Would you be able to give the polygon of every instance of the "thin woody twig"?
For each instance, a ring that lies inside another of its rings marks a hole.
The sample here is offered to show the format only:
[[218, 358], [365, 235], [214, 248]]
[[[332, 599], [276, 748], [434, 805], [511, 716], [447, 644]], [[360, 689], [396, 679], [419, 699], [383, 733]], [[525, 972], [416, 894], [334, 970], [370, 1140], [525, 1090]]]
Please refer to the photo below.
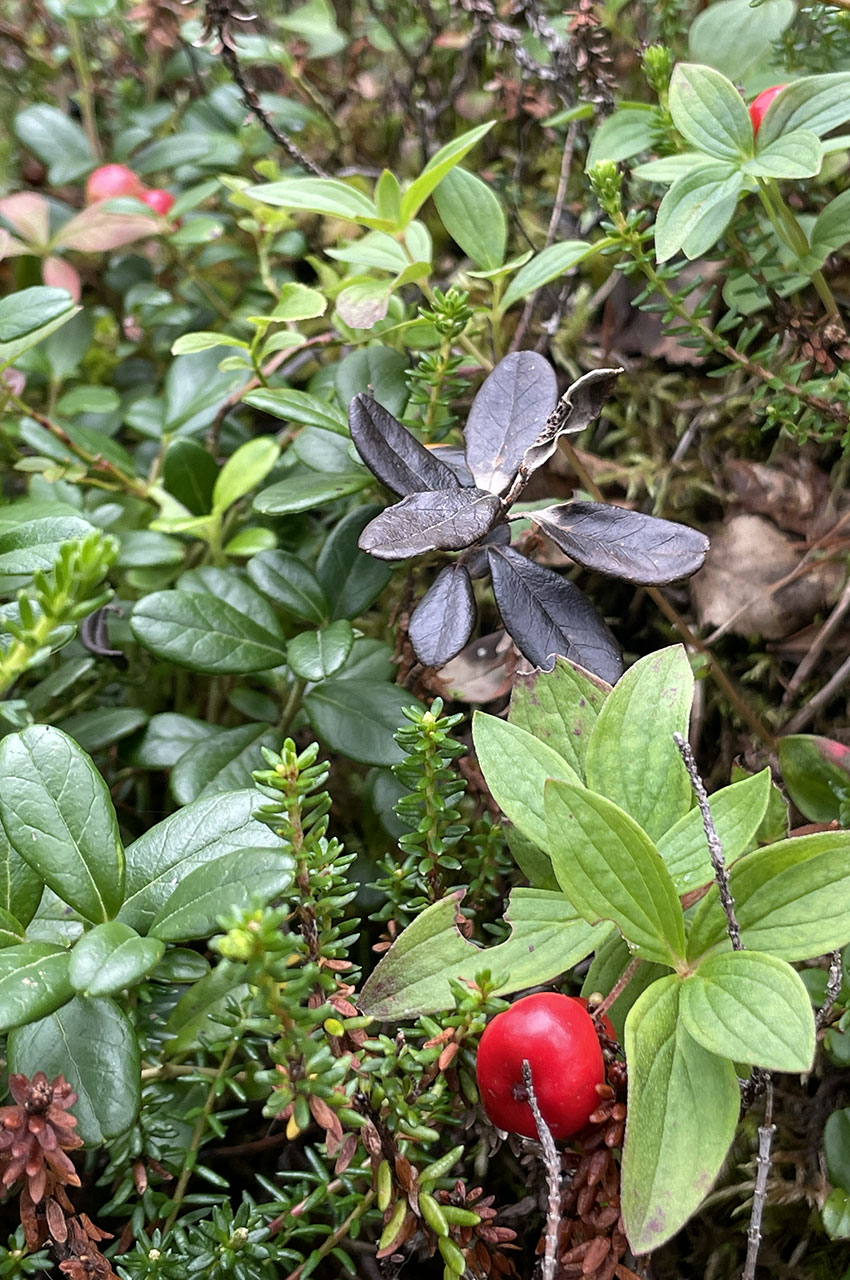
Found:
[[728, 933], [734, 950], [742, 950], [743, 946], [728, 874], [722, 843], [719, 838], [710, 808], [707, 795], [690, 746], [682, 734], [674, 733], [673, 738], [680, 753], [690, 778], [702, 816], [704, 829], [721, 901], [727, 920]]
[[792, 719], [787, 722], [783, 729], [783, 734], [792, 734], [800, 732], [815, 718], [817, 714], [832, 698], [850, 678], [850, 655], [848, 655], [831, 678]]
[[837, 949], [831, 955], [828, 980], [824, 1002], [815, 1017], [815, 1025], [817, 1030], [821, 1030], [826, 1024], [843, 985], [843, 968], [841, 951]]
[[530, 1063], [526, 1058], [522, 1065], [522, 1074], [528, 1102], [534, 1118], [543, 1152], [548, 1184], [548, 1196], [545, 1249], [540, 1280], [554, 1280], [561, 1208], [560, 1159], [551, 1132], [542, 1115], [534, 1090]]
[[776, 1126], [772, 1123], [773, 1107], [773, 1089], [771, 1080], [767, 1076], [766, 1085], [766, 1102], [764, 1123], [758, 1129], [759, 1141], [755, 1187], [749, 1227], [747, 1234], [747, 1251], [745, 1265], [742, 1275], [742, 1280], [755, 1280], [758, 1254], [762, 1238], [761, 1226], [767, 1191], [767, 1186], [771, 1165], [771, 1148]]

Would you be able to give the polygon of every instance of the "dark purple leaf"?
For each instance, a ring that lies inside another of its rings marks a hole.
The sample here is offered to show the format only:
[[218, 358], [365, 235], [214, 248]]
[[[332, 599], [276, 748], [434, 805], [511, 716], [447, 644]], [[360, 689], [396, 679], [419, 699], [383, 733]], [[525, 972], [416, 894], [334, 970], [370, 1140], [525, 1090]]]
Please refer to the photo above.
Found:
[[445, 567], [439, 574], [414, 611], [410, 621], [409, 634], [417, 658], [426, 666], [439, 667], [455, 656], [467, 644], [476, 620], [476, 608], [471, 579], [463, 564], [456, 563]]
[[557, 398], [557, 380], [551, 365], [538, 353], [523, 351], [510, 354], [499, 363], [485, 380], [474, 399], [464, 432], [467, 462], [478, 486], [494, 493], [502, 493], [514, 479], [527, 449], [534, 444], [544, 427]]
[[623, 670], [621, 655], [613, 636], [586, 596], [567, 579], [529, 560], [511, 548], [492, 548], [488, 551], [496, 601], [504, 623], [518, 648], [531, 663], [544, 670], [552, 670], [556, 654], [564, 656], [614, 685]]
[[460, 487], [460, 481], [454, 471], [443, 463], [419, 442], [397, 419], [372, 397], [361, 393], [352, 400], [349, 412], [351, 436], [360, 456], [376, 477], [393, 492], [401, 496], [436, 489], [444, 490]]
[[433, 456], [442, 462], [454, 472], [461, 485], [469, 487], [475, 487], [475, 480], [467, 464], [464, 450], [456, 446], [443, 444], [436, 444], [429, 449]]
[[709, 539], [700, 532], [684, 525], [608, 504], [577, 501], [556, 506], [532, 514], [531, 518], [558, 547], [581, 566], [643, 585], [662, 585], [693, 574], [701, 567], [709, 546]]
[[606, 369], [590, 371], [573, 383], [559, 400], [539, 436], [526, 451], [522, 459], [522, 469], [529, 476], [553, 455], [560, 436], [581, 432], [600, 414], [605, 403], [612, 393], [617, 379], [622, 369]]
[[465, 548], [484, 536], [502, 513], [503, 506], [499, 497], [474, 488], [452, 488], [412, 494], [383, 512], [366, 526], [358, 541], [361, 549], [380, 559], [398, 560], [436, 549], [457, 550]]
[[508, 522], [500, 522], [493, 527], [483, 538], [462, 557], [472, 579], [480, 579], [491, 573], [486, 549], [490, 546], [508, 546], [511, 541], [511, 530]]

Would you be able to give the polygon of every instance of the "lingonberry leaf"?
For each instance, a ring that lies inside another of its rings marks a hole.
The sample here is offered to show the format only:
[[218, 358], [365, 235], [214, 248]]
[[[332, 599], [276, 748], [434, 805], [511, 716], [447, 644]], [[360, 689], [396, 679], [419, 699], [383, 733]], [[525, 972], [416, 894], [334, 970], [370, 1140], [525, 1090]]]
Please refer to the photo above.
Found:
[[560, 399], [547, 420], [538, 438], [526, 449], [521, 462], [523, 472], [527, 476], [536, 470], [551, 457], [561, 436], [567, 434], [576, 434], [586, 428], [600, 413], [605, 403], [612, 393], [621, 369], [606, 368], [592, 371], [584, 375], [571, 385]]
[[403, 496], [428, 490], [459, 488], [460, 482], [454, 471], [427, 449], [386, 409], [372, 397], [361, 393], [352, 400], [349, 413], [351, 437], [362, 459], [379, 480], [394, 493]]
[[490, 547], [488, 554], [496, 601], [506, 628], [525, 657], [536, 666], [548, 671], [553, 668], [556, 654], [566, 657], [612, 684], [620, 677], [623, 668], [620, 651], [610, 631], [585, 595], [567, 579], [527, 559], [510, 547]]
[[417, 657], [426, 666], [442, 666], [458, 653], [468, 641], [476, 621], [476, 609], [471, 579], [464, 565], [457, 563], [445, 567], [439, 574], [414, 611], [410, 621], [409, 636]]
[[495, 495], [476, 488], [445, 488], [428, 492], [414, 493], [383, 512], [367, 525], [359, 539], [359, 548], [380, 559], [398, 560], [436, 549], [458, 550], [469, 546], [487, 533], [502, 512], [502, 501]]
[[701, 567], [709, 546], [709, 539], [700, 532], [684, 525], [608, 504], [577, 501], [552, 507], [532, 514], [532, 518], [558, 547], [581, 566], [643, 585], [662, 585], [693, 574]]
[[523, 351], [507, 355], [488, 376], [475, 396], [465, 428], [467, 462], [479, 487], [494, 493], [502, 493], [515, 477], [526, 451], [538, 439], [557, 400], [556, 376], [549, 362], [535, 352]]

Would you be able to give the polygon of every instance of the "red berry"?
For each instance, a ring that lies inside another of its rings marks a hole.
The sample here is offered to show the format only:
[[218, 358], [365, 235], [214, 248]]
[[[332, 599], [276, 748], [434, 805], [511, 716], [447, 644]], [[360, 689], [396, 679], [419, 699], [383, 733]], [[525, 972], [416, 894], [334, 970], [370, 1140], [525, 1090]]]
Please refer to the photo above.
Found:
[[154, 188], [143, 192], [140, 199], [149, 207], [160, 216], [167, 217], [176, 202], [176, 198], [169, 190]]
[[123, 196], [132, 196], [139, 198], [144, 190], [141, 180], [131, 169], [121, 164], [108, 164], [98, 168], [91, 173], [87, 181], [86, 187], [87, 203]]
[[491, 1121], [501, 1129], [537, 1138], [537, 1129], [531, 1109], [525, 1097], [522, 1073], [523, 1059], [530, 1063], [534, 1091], [543, 1117], [556, 1139], [566, 1138], [582, 1129], [600, 1102], [596, 1087], [604, 1082], [605, 1074], [602, 1052], [594, 1023], [579, 999], [559, 994], [539, 993], [522, 998], [492, 1020], [484, 1030], [478, 1051], [477, 1076], [484, 1107]]
[[757, 136], [765, 115], [772, 102], [787, 85], [781, 84], [769, 88], [761, 92], [750, 105], [749, 112], [753, 127], [754, 137]]

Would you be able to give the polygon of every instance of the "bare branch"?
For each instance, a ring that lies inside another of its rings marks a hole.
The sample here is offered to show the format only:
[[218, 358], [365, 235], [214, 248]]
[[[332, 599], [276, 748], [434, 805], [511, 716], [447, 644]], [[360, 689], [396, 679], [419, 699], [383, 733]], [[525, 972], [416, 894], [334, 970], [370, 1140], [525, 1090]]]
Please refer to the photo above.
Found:
[[815, 1019], [816, 1030], [821, 1030], [826, 1024], [842, 987], [843, 979], [842, 955], [840, 950], [834, 950], [831, 956], [828, 980], [824, 1003], [817, 1013]]
[[748, 1241], [745, 1265], [742, 1275], [742, 1280], [755, 1280], [758, 1254], [762, 1238], [761, 1226], [767, 1191], [767, 1186], [771, 1165], [771, 1148], [776, 1126], [772, 1123], [773, 1105], [773, 1087], [769, 1075], [766, 1081], [766, 1099], [764, 1123], [758, 1129], [759, 1140], [756, 1179], [750, 1221], [747, 1236]]
[[530, 1063], [526, 1058], [522, 1065], [522, 1074], [528, 1102], [534, 1118], [543, 1152], [548, 1184], [548, 1199], [544, 1257], [542, 1267], [541, 1280], [554, 1280], [561, 1209], [560, 1160], [551, 1132], [542, 1115], [534, 1090]]

